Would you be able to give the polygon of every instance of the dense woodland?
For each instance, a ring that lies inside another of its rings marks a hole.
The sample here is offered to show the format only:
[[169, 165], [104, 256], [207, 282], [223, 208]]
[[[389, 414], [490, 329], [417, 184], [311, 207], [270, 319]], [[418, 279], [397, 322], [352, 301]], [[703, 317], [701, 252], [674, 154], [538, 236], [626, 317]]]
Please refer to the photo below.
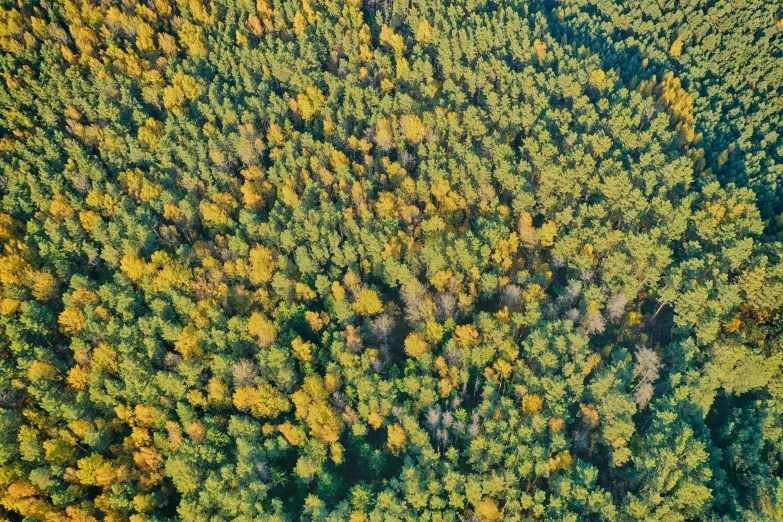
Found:
[[783, 521], [783, 133], [783, 5], [763, 0], [77, 0], [0, 0], [0, 521], [454, 521]]

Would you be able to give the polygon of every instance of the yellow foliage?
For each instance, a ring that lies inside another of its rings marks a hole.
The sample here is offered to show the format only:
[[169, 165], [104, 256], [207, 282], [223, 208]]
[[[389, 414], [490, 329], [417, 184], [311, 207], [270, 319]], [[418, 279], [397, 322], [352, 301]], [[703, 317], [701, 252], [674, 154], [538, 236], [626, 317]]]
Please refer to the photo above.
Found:
[[192, 15], [195, 20], [204, 24], [214, 24], [216, 20], [213, 16], [210, 15], [206, 8], [200, 0], [188, 0], [188, 6]]
[[140, 144], [148, 150], [154, 150], [165, 131], [165, 126], [163, 122], [158, 121], [153, 118], [148, 118], [144, 126], [140, 127], [138, 131], [138, 139]]
[[419, 334], [414, 332], [408, 335], [405, 341], [405, 352], [411, 357], [418, 358], [429, 350], [429, 345]]
[[398, 213], [398, 203], [394, 193], [384, 191], [379, 193], [375, 206], [376, 216], [380, 219], [388, 217], [396, 218]]
[[149, 430], [137, 426], [132, 428], [131, 434], [126, 440], [126, 444], [128, 444], [137, 447], [141, 447], [145, 445], [150, 443], [151, 439]]
[[116, 416], [120, 419], [127, 422], [131, 422], [133, 415], [133, 409], [128, 406], [123, 404], [119, 404], [114, 408]]
[[421, 44], [428, 43], [432, 40], [433, 34], [433, 29], [431, 24], [424, 18], [419, 24], [416, 33], [416, 38], [417, 42]]
[[493, 367], [502, 378], [507, 379], [510, 377], [513, 369], [513, 366], [507, 361], [503, 359], [499, 359], [494, 363]]
[[564, 450], [556, 455], [552, 458], [550, 458], [550, 468], [552, 472], [559, 470], [567, 469], [572, 464], [573, 460], [568, 450]]
[[395, 75], [397, 79], [401, 79], [406, 77], [410, 72], [410, 65], [407, 59], [403, 57], [399, 57], [397, 58]]
[[461, 347], [466, 348], [476, 346], [480, 341], [479, 333], [473, 324], [457, 326], [455, 330], [454, 337], [455, 342]]
[[589, 375], [597, 365], [601, 363], [601, 358], [600, 354], [596, 353], [592, 353], [587, 359], [585, 365], [582, 370], [582, 374], [585, 376]]
[[201, 94], [201, 88], [198, 82], [195, 78], [180, 71], [176, 73], [172, 81], [172, 85], [165, 87], [163, 94], [163, 101], [164, 107], [168, 110], [176, 109], [182, 106], [188, 100], [192, 101], [198, 98]]
[[424, 124], [419, 116], [415, 115], [404, 115], [400, 117], [400, 127], [403, 135], [407, 141], [413, 144], [419, 143], [425, 135], [426, 131]]
[[27, 373], [28, 378], [32, 381], [43, 380], [54, 380], [58, 378], [59, 373], [55, 366], [48, 363], [39, 361], [33, 361], [28, 368]]
[[356, 511], [352, 512], [348, 520], [348, 522], [367, 522], [368, 518], [367, 514], [362, 511]]
[[11, 315], [15, 313], [18, 309], [21, 303], [20, 301], [14, 299], [8, 298], [3, 298], [0, 302], [0, 315]]
[[155, 407], [151, 405], [139, 404], [134, 407], [134, 416], [136, 423], [140, 426], [153, 427], [156, 423], [157, 413]]
[[599, 413], [593, 408], [591, 406], [582, 404], [580, 408], [583, 419], [585, 419], [590, 426], [593, 427], [597, 426], [599, 421]]
[[360, 315], [371, 315], [381, 313], [383, 310], [382, 302], [375, 291], [370, 289], [362, 289], [352, 306], [353, 310]]
[[[134, 496], [132, 501], [134, 510], [140, 513], [145, 513], [153, 510], [155, 506], [155, 500], [153, 496], [149, 494], [138, 494]], [[147, 519], [142, 519], [137, 521], [135, 520], [132, 522], [140, 522]]]
[[190, 54], [196, 57], [204, 57], [207, 53], [207, 49], [204, 42], [203, 28], [189, 22], [184, 22], [178, 31], [179, 41], [186, 47]]
[[7, 240], [12, 240], [16, 238], [18, 227], [19, 225], [10, 215], [0, 212], [0, 239]]
[[606, 73], [601, 69], [595, 69], [590, 72], [590, 82], [594, 85], [598, 87], [603, 87], [606, 80]]
[[406, 49], [402, 36], [395, 33], [393, 29], [385, 24], [381, 27], [380, 38], [380, 42], [391, 47], [394, 51], [396, 55], [401, 55]]
[[90, 373], [86, 367], [78, 365], [70, 369], [67, 378], [67, 382], [70, 387], [76, 390], [84, 390], [87, 386]]
[[291, 346], [295, 356], [300, 360], [304, 362], [310, 362], [312, 359], [311, 343], [302, 340], [301, 337], [297, 337], [291, 342]]
[[543, 398], [536, 394], [526, 394], [522, 399], [522, 409], [524, 413], [529, 414], [533, 414], [537, 413], [542, 410], [543, 404]]
[[57, 194], [53, 199], [50, 205], [49, 210], [53, 217], [60, 220], [72, 217], [75, 212], [66, 198], [61, 194]]
[[327, 373], [324, 378], [324, 384], [325, 388], [329, 393], [333, 393], [339, 389], [340, 385], [340, 380], [339, 376], [333, 373]]
[[544, 223], [539, 231], [539, 237], [541, 245], [545, 247], [549, 247], [554, 245], [554, 239], [557, 234], [557, 228], [556, 224], [552, 221], [548, 221]]
[[627, 314], [626, 326], [635, 326], [640, 324], [643, 316], [640, 312], [636, 311], [632, 311]]
[[[145, 473], [141, 483], [151, 485], [156, 484], [163, 480], [163, 475], [157, 472], [163, 467], [164, 458], [153, 448], [149, 447], [144, 447], [133, 453], [134, 461], [138, 468]], [[115, 482], [114, 477], [112, 477], [111, 482]], [[111, 473], [116, 476], [117, 472]]]
[[180, 427], [176, 422], [172, 421], [166, 421], [166, 429], [168, 436], [169, 443], [172, 449], [176, 450], [180, 444], [182, 440], [182, 431]]
[[249, 208], [255, 206], [263, 200], [261, 193], [262, 186], [260, 183], [249, 180], [246, 180], [240, 189], [242, 196], [244, 206]]
[[259, 285], [267, 283], [272, 277], [276, 268], [276, 263], [274, 259], [272, 251], [268, 248], [262, 245], [257, 245], [250, 250], [249, 257], [251, 269], [249, 280], [254, 284]]
[[503, 515], [496, 501], [490, 498], [484, 498], [476, 505], [475, 512], [476, 515], [481, 522], [496, 522], [502, 520]]
[[681, 37], [678, 37], [672, 44], [669, 51], [670, 56], [677, 58], [681, 56], [683, 47], [683, 41]]
[[304, 419], [313, 436], [327, 443], [336, 443], [339, 439], [339, 434], [342, 429], [343, 424], [338, 414], [327, 402], [328, 394], [320, 377], [316, 376], [307, 376], [303, 386], [292, 395], [292, 400], [296, 408], [296, 418]]
[[[374, 139], [376, 143], [381, 149], [386, 150], [390, 148], [393, 144], [393, 136], [390, 119], [386, 118], [378, 120], [375, 125], [375, 134]], [[393, 89], [393, 83], [391, 87]]]
[[294, 425], [289, 421], [286, 422], [277, 427], [279, 431], [292, 446], [298, 446], [306, 441], [306, 435], [304, 431], [301, 427]]
[[120, 265], [121, 271], [132, 281], [138, 283], [148, 272], [148, 266], [145, 261], [135, 256], [127, 255], [122, 258]]
[[432, 318], [430, 318], [427, 322], [425, 326], [425, 336], [427, 341], [431, 343], [435, 343], [439, 342], [442, 338], [445, 332], [445, 330], [443, 326]]
[[450, 281], [453, 274], [450, 270], [440, 270], [434, 274], [430, 278], [430, 283], [437, 289], [441, 292], [445, 290], [446, 286]]
[[304, 301], [311, 301], [317, 297], [317, 293], [311, 288], [306, 284], [302, 282], [297, 282], [294, 287], [297, 298], [298, 298]]
[[333, 281], [331, 287], [332, 296], [333, 296], [335, 300], [340, 301], [345, 299], [346, 293], [345, 288], [337, 281]]
[[64, 44], [61, 44], [60, 48], [63, 58], [68, 62], [72, 64], [76, 62], [77, 56], [69, 47]]
[[230, 226], [233, 222], [228, 208], [215, 202], [203, 201], [199, 203], [199, 208], [202, 220], [206, 226], [219, 228]]
[[11, 284], [19, 284], [20, 280], [20, 277], [27, 266], [27, 264], [23, 258], [16, 254], [5, 256], [0, 256], [0, 282], [6, 285]]
[[444, 377], [448, 374], [448, 364], [443, 356], [438, 356], [434, 362], [434, 367], [438, 372], [439, 376]]
[[193, 325], [189, 325], [181, 330], [174, 345], [175, 350], [181, 354], [185, 360], [200, 356], [203, 352], [201, 347], [197, 329]]
[[117, 370], [117, 353], [111, 346], [105, 343], [100, 343], [94, 350], [90, 362], [91, 366], [94, 370], [99, 371], [106, 369], [110, 369]]
[[344, 460], [344, 447], [338, 442], [330, 445], [330, 449], [331, 457], [332, 461], [336, 464], [342, 464]]
[[734, 333], [739, 333], [743, 324], [742, 320], [738, 317], [734, 317], [729, 321], [724, 324], [724, 328], [728, 331]]
[[263, 314], [255, 311], [248, 320], [248, 332], [258, 340], [258, 344], [263, 348], [269, 347], [275, 342], [277, 335], [277, 326]]
[[286, 205], [291, 207], [295, 207], [299, 202], [299, 196], [295, 190], [291, 187], [287, 185], [283, 185], [280, 189], [280, 200]]
[[96, 213], [96, 212], [89, 210], [79, 212], [79, 219], [82, 226], [86, 231], [92, 233], [94, 229], [96, 223], [101, 219], [99, 214]]
[[142, 51], [154, 50], [154, 39], [155, 31], [150, 25], [144, 22], [142, 22], [136, 25], [136, 47]]
[[305, 318], [308, 323], [313, 331], [317, 332], [321, 330], [324, 326], [325, 322], [317, 312], [309, 311], [305, 311]]
[[270, 146], [277, 146], [285, 144], [285, 137], [281, 128], [277, 124], [271, 123], [268, 128], [267, 133], [267, 139]]
[[404, 448], [407, 442], [406, 434], [403, 428], [398, 424], [393, 424], [388, 427], [387, 441], [387, 445], [396, 456], [400, 450]]
[[100, 320], [108, 322], [112, 319], [112, 316], [108, 309], [103, 306], [99, 305], [94, 310], [96, 315]]
[[207, 398], [200, 390], [192, 389], [187, 392], [185, 396], [190, 405], [196, 407], [207, 408]]
[[185, 430], [191, 440], [197, 444], [203, 442], [206, 436], [207, 430], [203, 423], [197, 420], [188, 425]]
[[676, 126], [684, 134], [690, 136], [694, 135], [693, 124], [694, 120], [693, 109], [693, 100], [691, 95], [683, 88], [680, 78], [676, 77], [672, 71], [665, 73], [661, 82], [656, 82], [655, 78], [647, 82], [643, 82], [640, 86], [640, 90], [644, 93], [648, 93], [650, 90], [654, 89], [658, 102], [665, 107], [671, 118], [671, 123]]
[[308, 24], [306, 19], [302, 12], [297, 12], [294, 17], [293, 24], [293, 31], [297, 36], [302, 34], [306, 29]]
[[449, 396], [453, 390], [454, 387], [450, 379], [444, 378], [439, 380], [438, 387], [440, 397], [445, 398]]
[[383, 417], [377, 412], [371, 412], [368, 417], [368, 422], [375, 430], [379, 429], [382, 425], [383, 421]]
[[27, 276], [28, 284], [35, 298], [40, 301], [44, 301], [50, 298], [54, 292], [57, 282], [54, 276], [45, 271], [31, 271]]
[[92, 291], [85, 288], [78, 288], [70, 295], [72, 302], [80, 306], [84, 306], [98, 302], [98, 296]]
[[56, 438], [54, 439], [50, 439], [42, 443], [47, 460], [57, 465], [62, 465], [71, 464], [76, 454], [74, 446], [76, 441], [70, 440], [66, 440], [66, 438]]
[[138, 201], [145, 202], [153, 199], [159, 195], [163, 189], [160, 184], [151, 182], [144, 177], [144, 175], [140, 169], [135, 169], [121, 172], [118, 178], [126, 192], [132, 197]]
[[208, 399], [210, 403], [219, 404], [226, 402], [228, 395], [228, 389], [226, 385], [220, 377], [214, 376], [208, 381], [207, 388]]
[[11, 498], [20, 499], [30, 497], [36, 495], [38, 492], [38, 488], [31, 483], [26, 481], [16, 481], [6, 488], [6, 492]]
[[86, 316], [82, 310], [74, 307], [66, 307], [59, 316], [58, 320], [63, 332], [69, 334], [76, 334], [83, 330], [86, 325]]
[[[359, 46], [360, 59], [364, 62], [367, 62], [372, 59], [373, 53], [368, 44], [364, 43]], [[367, 75], [367, 69], [363, 67], [360, 73], [360, 80], [363, 80], [362, 75]]]
[[306, 93], [300, 94], [297, 97], [297, 101], [299, 113], [305, 121], [311, 120], [316, 113], [321, 109], [325, 102], [325, 98], [319, 89], [313, 86], [311, 86], [306, 89]]
[[257, 37], [261, 37], [264, 32], [264, 28], [260, 19], [257, 15], [253, 14], [248, 17], [247, 24], [248, 29], [253, 35]]
[[534, 50], [539, 61], [543, 61], [546, 56], [547, 48], [546, 43], [540, 40], [536, 39], [533, 43]]
[[290, 404], [283, 394], [269, 384], [259, 384], [257, 387], [245, 386], [237, 388], [233, 396], [233, 403], [239, 409], [245, 411], [249, 411], [255, 416], [265, 418], [272, 418], [290, 409]]
[[174, 38], [170, 35], [166, 33], [158, 33], [158, 44], [161, 50], [168, 56], [175, 56], [179, 51], [179, 49]]

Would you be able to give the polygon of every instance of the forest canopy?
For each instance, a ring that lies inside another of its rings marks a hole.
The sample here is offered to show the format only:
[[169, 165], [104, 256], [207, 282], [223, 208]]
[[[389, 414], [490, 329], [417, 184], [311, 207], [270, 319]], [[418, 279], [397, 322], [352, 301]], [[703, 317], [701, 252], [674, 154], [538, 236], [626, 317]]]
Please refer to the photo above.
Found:
[[783, 521], [783, 159], [783, 8], [761, 0], [628, 1], [614, 0], [0, 0], [0, 521], [455, 521]]

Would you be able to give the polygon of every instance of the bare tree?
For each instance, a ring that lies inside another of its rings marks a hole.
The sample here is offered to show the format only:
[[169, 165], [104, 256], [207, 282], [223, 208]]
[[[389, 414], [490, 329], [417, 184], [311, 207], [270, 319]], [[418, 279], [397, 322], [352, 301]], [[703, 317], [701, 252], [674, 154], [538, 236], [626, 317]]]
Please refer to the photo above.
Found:
[[602, 314], [599, 312], [591, 312], [584, 318], [583, 324], [585, 331], [588, 335], [595, 334], [599, 334], [604, 332], [606, 324]]
[[393, 317], [388, 314], [382, 314], [371, 322], [370, 328], [374, 337], [381, 342], [388, 342], [396, 322]]
[[606, 307], [607, 317], [611, 320], [616, 320], [620, 318], [624, 312], [628, 301], [627, 297], [621, 292], [614, 295], [608, 300]]
[[437, 428], [440, 423], [441, 417], [441, 412], [439, 407], [429, 407], [426, 414], [425, 422], [429, 430], [433, 431]]
[[410, 323], [415, 323], [425, 321], [430, 317], [433, 311], [432, 302], [423, 284], [416, 279], [412, 279], [402, 286], [401, 296], [405, 306], [406, 318]]
[[638, 348], [635, 353], [636, 363], [634, 367], [635, 376], [638, 376], [641, 380], [651, 382], [651, 383], [657, 380], [659, 375], [659, 371], [663, 366], [657, 353], [653, 350], [643, 346]]
[[447, 411], [442, 415], [441, 421], [442, 425], [446, 428], [450, 428], [453, 424], [454, 420], [453, 415], [451, 412]]
[[457, 299], [452, 293], [439, 293], [437, 296], [437, 319], [442, 322], [454, 316], [457, 310]]
[[446, 360], [449, 366], [460, 368], [463, 366], [464, 356], [461, 350], [455, 348], [450, 350], [446, 355]]
[[255, 363], [249, 359], [242, 359], [231, 366], [232, 379], [234, 387], [248, 386], [253, 384], [257, 375], [257, 369]]
[[520, 303], [522, 295], [522, 290], [518, 285], [512, 284], [507, 284], [502, 288], [500, 295], [500, 304], [507, 307], [510, 309], [515, 309]]
[[634, 397], [636, 402], [640, 408], [645, 408], [648, 404], [652, 398], [654, 394], [654, 387], [650, 382], [644, 381], [637, 386], [634, 393]]
[[645, 408], [654, 395], [654, 388], [653, 383], [658, 379], [660, 370], [663, 366], [657, 353], [653, 350], [644, 346], [639, 346], [635, 353], [636, 363], [634, 367], [634, 377], [639, 377], [639, 382], [636, 386], [634, 396], [637, 403], [641, 408]]

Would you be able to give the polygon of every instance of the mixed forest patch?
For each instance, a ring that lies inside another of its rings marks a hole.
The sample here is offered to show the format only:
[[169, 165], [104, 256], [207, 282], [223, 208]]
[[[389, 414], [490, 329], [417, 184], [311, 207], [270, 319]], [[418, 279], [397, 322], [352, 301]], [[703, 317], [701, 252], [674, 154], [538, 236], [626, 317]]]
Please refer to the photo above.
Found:
[[783, 250], [778, 235], [783, 224], [783, 121], [783, 11], [766, 2], [605, 0], [418, 0], [0, 0], [0, 521], [394, 521], [773, 521], [783, 519]]

